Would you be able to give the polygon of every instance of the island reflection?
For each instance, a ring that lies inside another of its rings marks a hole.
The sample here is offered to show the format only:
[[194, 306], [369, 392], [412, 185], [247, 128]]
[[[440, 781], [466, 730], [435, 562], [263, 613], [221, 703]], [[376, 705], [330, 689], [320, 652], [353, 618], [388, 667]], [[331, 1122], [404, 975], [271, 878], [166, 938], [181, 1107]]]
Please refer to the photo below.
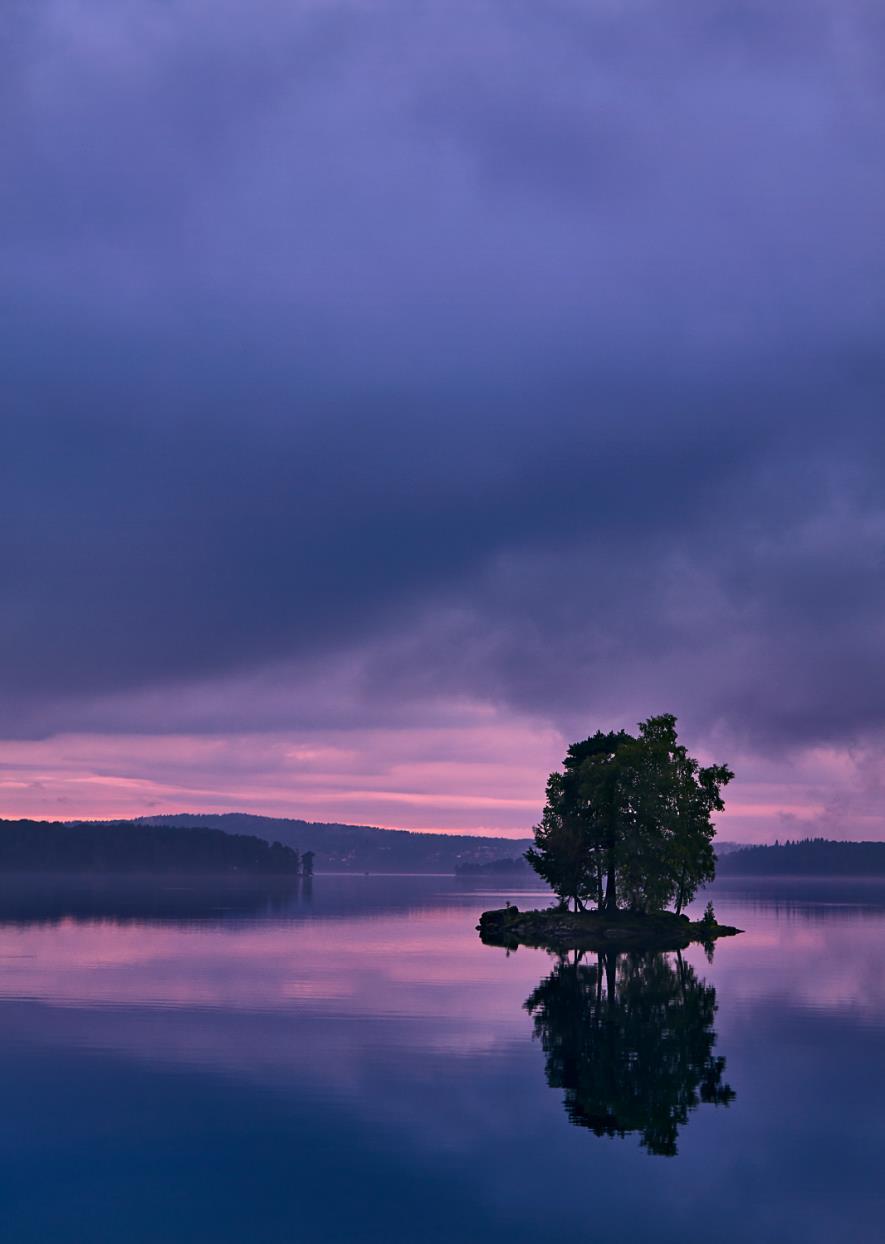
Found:
[[551, 1088], [564, 1089], [564, 1104], [571, 1122], [604, 1137], [638, 1133], [641, 1145], [652, 1155], [676, 1155], [678, 1132], [698, 1104], [728, 1105], [736, 1094], [723, 1080], [725, 1059], [712, 1053], [717, 1039], [713, 1024], [717, 1007], [715, 989], [700, 978], [680, 953], [600, 953], [592, 958], [579, 950], [563, 957], [523, 1004], [534, 1020], [534, 1031], [546, 1055], [546, 1078]]

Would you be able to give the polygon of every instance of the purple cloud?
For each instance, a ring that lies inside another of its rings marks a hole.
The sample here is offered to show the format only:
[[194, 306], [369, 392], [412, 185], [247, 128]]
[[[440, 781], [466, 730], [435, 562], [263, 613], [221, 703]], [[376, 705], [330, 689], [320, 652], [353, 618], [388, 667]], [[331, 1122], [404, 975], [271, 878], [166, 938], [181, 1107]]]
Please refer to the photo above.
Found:
[[[221, 3], [121, 4], [12, 4], [3, 60], [0, 215], [3, 417], [0, 427], [0, 734], [21, 741], [106, 734], [206, 736], [442, 727], [487, 710], [507, 733], [525, 720], [562, 738], [666, 708], [678, 712], [694, 744], [737, 750], [750, 766], [801, 764], [818, 749], [874, 755], [885, 724], [882, 664], [885, 255], [883, 166], [885, 28], [878, 7], [863, 0], [665, 5], [463, 5]], [[146, 774], [147, 754], [132, 749], [131, 773]], [[832, 805], [806, 790], [805, 809]]]

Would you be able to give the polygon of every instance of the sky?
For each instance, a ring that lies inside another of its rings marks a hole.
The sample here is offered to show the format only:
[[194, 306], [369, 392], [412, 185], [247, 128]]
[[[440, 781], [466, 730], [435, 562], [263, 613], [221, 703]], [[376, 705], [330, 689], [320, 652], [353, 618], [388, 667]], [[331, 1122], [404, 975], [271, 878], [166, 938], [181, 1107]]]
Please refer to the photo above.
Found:
[[0, 815], [57, 818], [235, 810], [417, 828], [524, 834], [539, 817], [545, 779], [572, 740], [669, 710], [693, 753], [736, 769], [719, 833], [740, 842], [807, 835], [885, 839], [885, 12], [878, 0], [470, 0], [6, 0], [0, 67]]

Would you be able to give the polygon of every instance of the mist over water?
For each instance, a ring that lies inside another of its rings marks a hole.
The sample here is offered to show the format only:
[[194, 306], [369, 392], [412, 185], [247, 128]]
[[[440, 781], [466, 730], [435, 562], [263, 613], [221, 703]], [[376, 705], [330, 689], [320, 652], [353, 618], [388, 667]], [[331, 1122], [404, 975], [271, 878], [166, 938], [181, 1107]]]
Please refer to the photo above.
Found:
[[676, 1242], [705, 1235], [718, 1241], [880, 1239], [885, 1123], [879, 1105], [885, 1081], [885, 884], [732, 881], [712, 888], [718, 917], [747, 931], [718, 944], [711, 964], [702, 950], [617, 961], [615, 976], [591, 956], [576, 967], [526, 947], [513, 954], [481, 945], [474, 928], [479, 911], [509, 899], [525, 907], [545, 900], [540, 890], [434, 877], [317, 877], [312, 886], [214, 890], [195, 883], [157, 891], [85, 882], [0, 888], [0, 1181], [6, 1237], [18, 1244], [57, 1239], [90, 1241], [526, 1241], [613, 1236]]

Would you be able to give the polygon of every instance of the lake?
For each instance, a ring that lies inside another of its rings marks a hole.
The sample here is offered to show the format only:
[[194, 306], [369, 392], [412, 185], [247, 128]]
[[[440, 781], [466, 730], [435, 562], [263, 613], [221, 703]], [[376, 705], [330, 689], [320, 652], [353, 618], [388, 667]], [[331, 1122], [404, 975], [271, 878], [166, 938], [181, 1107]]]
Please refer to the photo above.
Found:
[[531, 882], [319, 875], [308, 890], [273, 889], [37, 882], [0, 884], [0, 1183], [5, 1244], [59, 1241], [439, 1242], [577, 1240], [873, 1242], [885, 1238], [885, 883], [742, 880], [712, 887], [717, 917], [747, 931], [717, 944], [711, 963], [701, 946], [676, 955], [559, 963], [542, 951], [483, 947], [473, 927], [481, 910], [510, 900], [527, 907], [547, 902]]

